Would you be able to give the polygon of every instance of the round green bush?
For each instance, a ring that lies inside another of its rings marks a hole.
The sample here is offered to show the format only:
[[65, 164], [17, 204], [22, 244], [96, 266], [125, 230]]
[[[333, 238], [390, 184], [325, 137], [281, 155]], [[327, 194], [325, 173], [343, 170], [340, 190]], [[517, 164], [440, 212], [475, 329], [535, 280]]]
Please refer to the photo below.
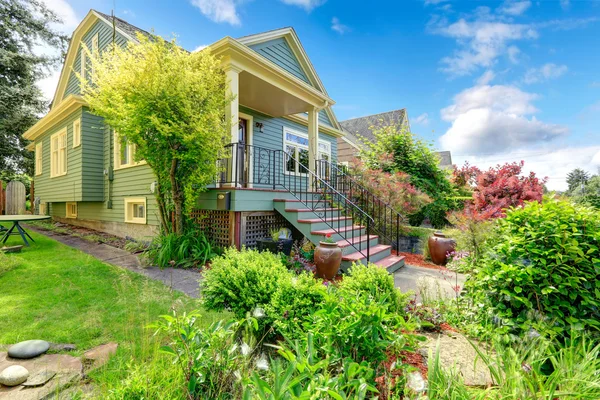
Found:
[[339, 285], [339, 290], [343, 293], [350, 293], [354, 295], [370, 295], [378, 301], [384, 298], [389, 311], [402, 313], [407, 303], [408, 295], [402, 293], [395, 287], [393, 275], [390, 275], [385, 269], [374, 264], [365, 265], [360, 263], [354, 263]]
[[318, 311], [322, 306], [327, 293], [327, 288], [322, 281], [315, 279], [311, 274], [303, 273], [296, 277], [282, 282], [277, 290], [272, 297], [270, 303], [266, 307], [266, 314], [268, 319], [275, 330], [277, 332], [288, 338], [296, 338], [305, 334], [303, 324], [310, 319], [311, 315]]
[[486, 316], [499, 319], [504, 327], [512, 331], [522, 331], [542, 326], [557, 334], [568, 334], [571, 328], [598, 330], [600, 326], [600, 215], [589, 208], [572, 204], [566, 201], [548, 200], [541, 204], [532, 201], [521, 208], [510, 209], [504, 219], [498, 221], [498, 242], [479, 262], [473, 275], [465, 285], [467, 293]]
[[225, 251], [224, 255], [213, 260], [211, 268], [204, 272], [200, 285], [203, 304], [207, 309], [219, 311], [226, 310], [232, 311], [239, 319], [246, 316], [247, 312], [252, 312], [257, 308], [264, 308], [268, 304], [280, 285], [291, 279], [291, 274], [282, 263], [280, 256], [271, 253], [245, 249], [238, 251], [234, 247]]

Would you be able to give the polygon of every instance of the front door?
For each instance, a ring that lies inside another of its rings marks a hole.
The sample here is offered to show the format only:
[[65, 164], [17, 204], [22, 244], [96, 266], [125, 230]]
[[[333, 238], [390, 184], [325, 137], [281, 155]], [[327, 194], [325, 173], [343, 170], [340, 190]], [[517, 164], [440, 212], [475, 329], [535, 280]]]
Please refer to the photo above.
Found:
[[239, 123], [237, 155], [237, 164], [238, 172], [237, 170], [238, 183], [243, 187], [248, 187], [248, 175], [249, 177], [248, 168], [248, 150], [246, 145], [248, 138], [248, 120], [240, 118]]

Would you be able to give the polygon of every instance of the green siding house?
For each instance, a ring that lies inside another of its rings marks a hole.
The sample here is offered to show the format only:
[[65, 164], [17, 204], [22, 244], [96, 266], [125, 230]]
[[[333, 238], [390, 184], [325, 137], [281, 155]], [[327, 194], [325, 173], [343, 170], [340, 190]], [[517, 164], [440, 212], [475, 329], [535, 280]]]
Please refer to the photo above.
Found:
[[[253, 246], [274, 227], [287, 226], [314, 242], [330, 233], [344, 249], [345, 263], [369, 259], [389, 268], [399, 265], [401, 260], [391, 255], [391, 245], [384, 245], [369, 227], [370, 217], [333, 186], [338, 140], [344, 134], [331, 107], [335, 103], [329, 96], [293, 29], [285, 28], [234, 39], [228, 36], [209, 46], [212, 53], [220, 58], [228, 80], [228, 89], [235, 97], [223, 113], [234, 122], [231, 131], [230, 157], [221, 161], [223, 171], [199, 198], [196, 215], [219, 245]], [[85, 44], [94, 54], [100, 54], [113, 41], [120, 45], [136, 40], [137, 34], [150, 34], [119, 19], [91, 10], [73, 33], [57, 89], [49, 113], [23, 135], [31, 142], [28, 148], [35, 153], [35, 179], [36, 212], [51, 215], [55, 220], [96, 229], [122, 236], [146, 238], [156, 234], [159, 225], [154, 194], [155, 178], [147, 164], [133, 162], [134, 148], [118, 138], [102, 119], [92, 114], [81, 96], [77, 74], [88, 79], [93, 72], [81, 48]], [[355, 212], [361, 212], [360, 221], [368, 226], [351, 223]], [[332, 207], [333, 201], [347, 205], [343, 209]], [[315, 202], [323, 206], [317, 211]]]

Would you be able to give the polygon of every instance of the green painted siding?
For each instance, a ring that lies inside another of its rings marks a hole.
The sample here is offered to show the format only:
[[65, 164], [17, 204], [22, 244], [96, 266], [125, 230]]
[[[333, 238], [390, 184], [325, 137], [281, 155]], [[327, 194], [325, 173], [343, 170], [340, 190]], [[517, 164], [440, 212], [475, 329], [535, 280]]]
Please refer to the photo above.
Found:
[[103, 150], [104, 142], [104, 126], [102, 118], [94, 115], [84, 109], [82, 113], [81, 122], [81, 136], [82, 158], [80, 162], [82, 163], [82, 201], [104, 201], [104, 196], [103, 187], [104, 173]]
[[[73, 122], [82, 117], [82, 111], [78, 110], [69, 115], [61, 122], [46, 132], [35, 140], [35, 144], [42, 143], [42, 174], [34, 176], [35, 182], [35, 196], [41, 198], [42, 202], [73, 201], [81, 201], [83, 196], [82, 191], [82, 145], [73, 149]], [[67, 175], [52, 178], [50, 177], [51, 165], [51, 136], [56, 133], [67, 127]]]
[[307, 83], [311, 84], [299, 63], [285, 39], [280, 38], [250, 46], [250, 48], [262, 55], [288, 72]]
[[[100, 51], [103, 51], [113, 40], [113, 30], [111, 26], [102, 21], [97, 21], [83, 37], [82, 41], [91, 51], [92, 47], [92, 38], [98, 33], [98, 46]], [[80, 86], [78, 78], [75, 75], [75, 71], [79, 74], [81, 66], [81, 46], [78, 50], [72, 68], [65, 69], [66, 74], [68, 70], [69, 78], [63, 98], [71, 94], [80, 94]], [[115, 42], [120, 45], [124, 45], [127, 43], [127, 39], [117, 32], [115, 33]]]

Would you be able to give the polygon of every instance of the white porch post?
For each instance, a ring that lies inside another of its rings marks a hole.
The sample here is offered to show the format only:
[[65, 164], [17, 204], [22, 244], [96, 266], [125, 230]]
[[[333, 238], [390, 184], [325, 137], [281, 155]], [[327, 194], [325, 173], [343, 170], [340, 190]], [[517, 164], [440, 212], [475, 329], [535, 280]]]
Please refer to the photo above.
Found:
[[[318, 175], [318, 171], [316, 167], [316, 161], [318, 158], [318, 138], [319, 124], [318, 115], [319, 111], [317, 107], [312, 107], [308, 112], [308, 137], [309, 145], [308, 143], [309, 151], [309, 170]], [[316, 182], [312, 182], [313, 184]]]
[[[238, 143], [239, 127], [239, 74], [242, 69], [230, 64], [225, 67], [225, 69], [227, 84], [226, 92], [227, 96], [234, 96], [230, 103], [226, 106], [225, 115], [226, 119], [231, 122], [231, 136], [230, 143]], [[228, 180], [231, 182], [224, 186], [235, 187], [235, 180], [237, 168], [236, 161], [237, 148], [233, 147], [231, 149], [231, 158], [229, 161], [229, 175]]]

